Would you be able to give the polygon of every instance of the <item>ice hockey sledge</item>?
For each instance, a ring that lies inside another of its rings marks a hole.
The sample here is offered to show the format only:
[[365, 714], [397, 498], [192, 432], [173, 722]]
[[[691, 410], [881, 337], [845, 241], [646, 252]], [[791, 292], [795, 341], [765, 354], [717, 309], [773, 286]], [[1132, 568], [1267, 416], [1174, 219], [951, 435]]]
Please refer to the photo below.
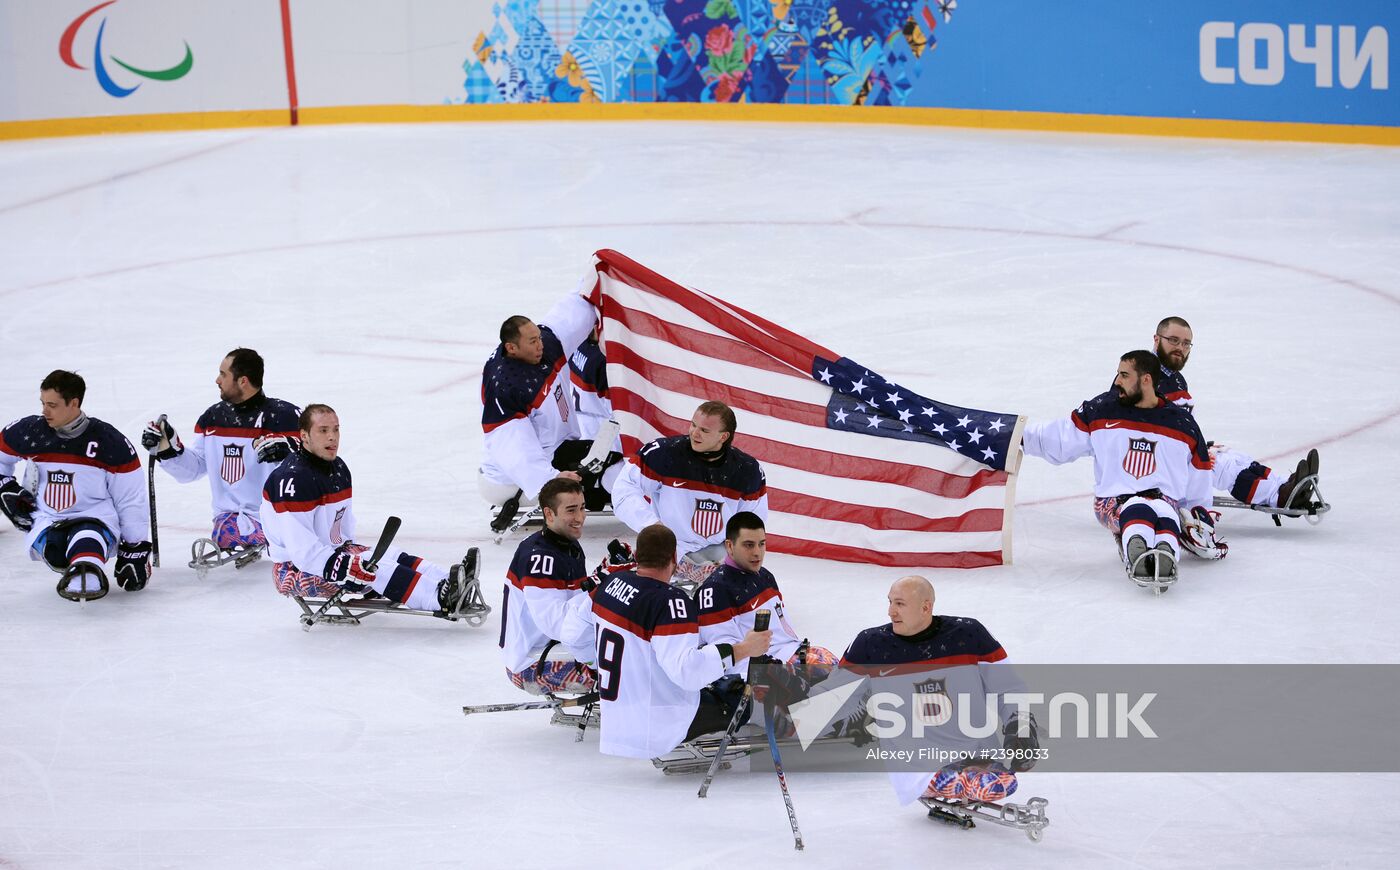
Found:
[[200, 580], [205, 579], [211, 570], [230, 563], [234, 564], [235, 569], [241, 569], [261, 559], [266, 550], [266, 545], [240, 546], [225, 550], [220, 548], [211, 538], [200, 538], [191, 543], [191, 559], [187, 566], [195, 571]]
[[[539, 709], [550, 709], [552, 713], [549, 724], [575, 729], [575, 742], [581, 742], [585, 731], [590, 727], [597, 728], [600, 722], [599, 695], [595, 692], [578, 695], [546, 693], [541, 700], [522, 702], [463, 706], [463, 715]], [[583, 708], [577, 712], [571, 712], [577, 708]]]
[[307, 632], [316, 624], [358, 625], [366, 618], [375, 614], [394, 614], [430, 617], [454, 622], [465, 621], [469, 626], [476, 627], [484, 623], [492, 608], [486, 604], [481, 593], [479, 580], [480, 562], [479, 555], [452, 608], [431, 610], [410, 608], [375, 595], [365, 594], [360, 597], [347, 599], [347, 590], [342, 588], [329, 598], [291, 596], [302, 609], [301, 623]]
[[929, 818], [950, 825], [966, 829], [975, 828], [978, 820], [1022, 830], [1032, 842], [1041, 842], [1043, 832], [1050, 822], [1046, 815], [1047, 799], [1032, 796], [1024, 805], [1006, 801], [1001, 803], [977, 801], [950, 800], [939, 797], [922, 797], [919, 802], [929, 809]]
[[[1289, 505], [1278, 507], [1246, 503], [1230, 497], [1216, 496], [1213, 500], [1213, 506], [1217, 508], [1246, 509], [1271, 515], [1276, 526], [1282, 526], [1281, 517], [1301, 517], [1314, 526], [1322, 521], [1322, 515], [1330, 511], [1330, 505], [1323, 499], [1316, 474], [1304, 478], [1304, 484], [1311, 484], [1311, 490], [1315, 495], [1316, 501], [1300, 506], [1293, 506], [1291, 499]], [[1304, 489], [1301, 483], [1294, 491]]]
[[[701, 736], [682, 744], [666, 754], [652, 759], [652, 764], [666, 775], [687, 775], [706, 772], [714, 760], [723, 736], [723, 731]], [[740, 760], [756, 752], [767, 754], [770, 748], [762, 728], [755, 731], [752, 723], [737, 732], [725, 749], [719, 769], [724, 770], [729, 769], [733, 762]], [[851, 738], [831, 736], [817, 738], [806, 747], [806, 752], [821, 746], [852, 743]], [[800, 741], [780, 738], [777, 742], [780, 748], [801, 748]]]

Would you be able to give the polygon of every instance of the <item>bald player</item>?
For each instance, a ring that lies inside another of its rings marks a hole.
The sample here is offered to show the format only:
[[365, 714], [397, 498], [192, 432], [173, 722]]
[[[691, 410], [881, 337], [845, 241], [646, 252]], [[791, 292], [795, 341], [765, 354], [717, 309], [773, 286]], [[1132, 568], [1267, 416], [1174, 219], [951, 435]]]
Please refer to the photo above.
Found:
[[841, 672], [872, 678], [870, 691], [893, 691], [904, 697], [914, 692], [915, 702], [907, 711], [918, 717], [933, 716], [923, 722], [922, 733], [912, 727], [892, 739], [908, 744], [912, 734], [921, 744], [976, 755], [984, 750], [1006, 750], [1021, 757], [1011, 761], [1010, 770], [995, 762], [960, 763], [927, 773], [908, 767], [890, 770], [891, 779], [901, 805], [923, 797], [986, 799], [1003, 797], [1015, 791], [1015, 772], [1033, 768], [1038, 747], [1033, 717], [1018, 717], [1016, 707], [998, 697], [998, 712], [1003, 725], [1000, 742], [994, 732], [984, 739], [961, 734], [952, 704], [966, 697], [972, 709], [967, 721], [980, 723], [988, 694], [1000, 695], [1025, 689], [1009, 668], [988, 667], [1006, 659], [1006, 652], [977, 619], [933, 614], [935, 591], [927, 578], [913, 574], [896, 580], [887, 594], [889, 623], [861, 631], [843, 654], [838, 671], [823, 685], [835, 688], [852, 678], [836, 679]]

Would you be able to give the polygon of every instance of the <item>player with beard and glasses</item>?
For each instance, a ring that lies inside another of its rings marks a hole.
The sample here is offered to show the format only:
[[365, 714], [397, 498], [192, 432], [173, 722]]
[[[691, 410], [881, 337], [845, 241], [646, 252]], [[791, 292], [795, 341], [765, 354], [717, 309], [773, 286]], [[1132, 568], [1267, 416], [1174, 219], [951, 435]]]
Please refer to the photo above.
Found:
[[[1209, 446], [1214, 489], [1228, 494], [1239, 503], [1304, 512], [1321, 508], [1321, 499], [1315, 485], [1319, 469], [1319, 457], [1316, 449], [1311, 449], [1286, 478], [1244, 453], [1213, 441]], [[1159, 322], [1153, 340], [1153, 347], [1161, 362], [1161, 377], [1155, 386], [1160, 396], [1194, 414], [1195, 403], [1182, 372], [1190, 358], [1194, 346], [1192, 328], [1182, 317], [1170, 316]], [[1196, 555], [1210, 559], [1222, 558], [1228, 551], [1227, 545], [1215, 537], [1215, 524], [1220, 514], [1203, 506], [1182, 515], [1184, 537], [1183, 544]]]
[[267, 544], [259, 518], [263, 486], [270, 473], [297, 448], [299, 408], [289, 402], [269, 397], [263, 392], [264, 360], [255, 350], [236, 347], [221, 360], [216, 381], [221, 400], [204, 411], [196, 421], [192, 443], [186, 447], [164, 414], [149, 423], [141, 438], [142, 444], [168, 474], [182, 484], [207, 476], [212, 496], [213, 530], [208, 540], [196, 541], [191, 567], [205, 570], [234, 560], [241, 566], [258, 557]]
[[1140, 586], [1162, 592], [1177, 580], [1180, 540], [1178, 510], [1187, 511], [1210, 503], [1210, 462], [1204, 438], [1190, 412], [1158, 396], [1157, 384], [1162, 366], [1158, 357], [1145, 350], [1135, 350], [1121, 356], [1112, 389], [1082, 403], [1068, 418], [1028, 425], [1022, 442], [1025, 452], [1059, 465], [1086, 456], [1094, 457], [1096, 517], [1115, 537], [1130, 577]]

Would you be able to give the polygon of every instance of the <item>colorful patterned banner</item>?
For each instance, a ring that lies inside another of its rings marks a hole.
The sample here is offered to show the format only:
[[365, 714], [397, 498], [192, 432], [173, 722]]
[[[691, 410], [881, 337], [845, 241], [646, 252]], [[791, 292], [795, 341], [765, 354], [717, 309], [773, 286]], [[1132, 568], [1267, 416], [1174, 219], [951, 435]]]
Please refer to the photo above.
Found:
[[853, 105], [903, 105], [936, 44], [935, 29], [950, 22], [958, 0], [591, 0], [513, 0], [493, 7], [495, 22], [489, 33], [479, 34], [465, 63], [465, 103], [598, 102], [730, 102]]

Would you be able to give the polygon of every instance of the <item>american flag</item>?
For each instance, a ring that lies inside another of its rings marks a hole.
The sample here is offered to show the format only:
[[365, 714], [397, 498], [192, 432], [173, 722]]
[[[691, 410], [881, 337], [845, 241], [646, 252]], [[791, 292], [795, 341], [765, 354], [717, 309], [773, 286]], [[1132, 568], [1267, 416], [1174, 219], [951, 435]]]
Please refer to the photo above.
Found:
[[597, 280], [590, 299], [600, 308], [610, 396], [628, 454], [654, 438], [687, 432], [689, 418], [702, 400], [721, 400], [735, 410], [739, 423], [735, 445], [764, 464], [769, 488], [768, 550], [827, 559], [901, 567], [976, 567], [1010, 563], [1010, 509], [1015, 493], [1005, 464], [1018, 451], [1024, 419], [1015, 414], [972, 410], [928, 399], [767, 320], [709, 294], [682, 286], [613, 251], [596, 253]]

